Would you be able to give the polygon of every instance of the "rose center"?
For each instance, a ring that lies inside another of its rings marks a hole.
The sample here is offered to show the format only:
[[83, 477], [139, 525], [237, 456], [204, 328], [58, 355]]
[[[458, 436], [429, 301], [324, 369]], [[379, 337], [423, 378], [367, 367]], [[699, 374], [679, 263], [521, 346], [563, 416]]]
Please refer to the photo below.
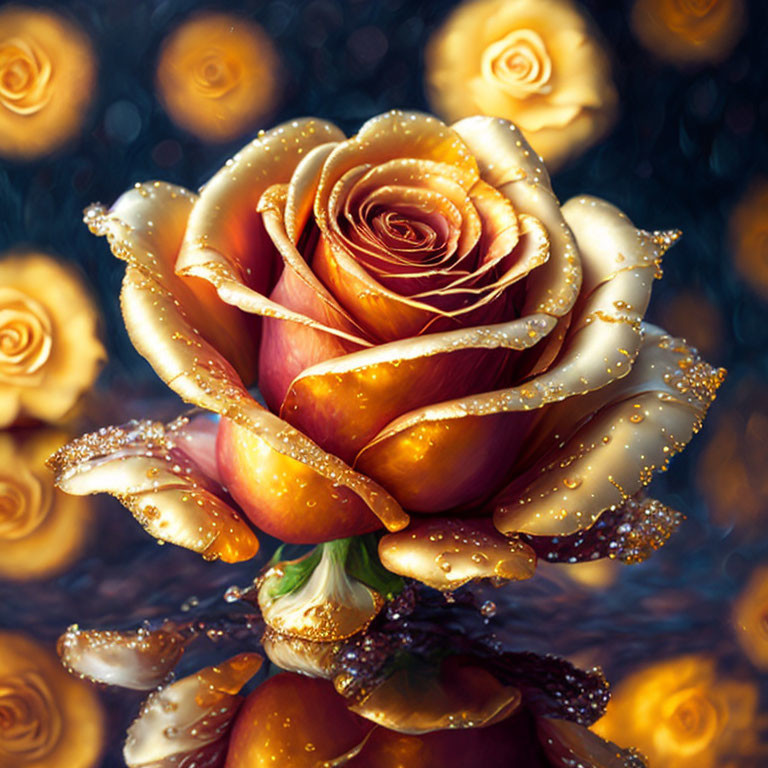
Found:
[[46, 487], [33, 474], [26, 474], [21, 477], [0, 477], [0, 540], [15, 540], [25, 537], [38, 527], [45, 518], [49, 510], [51, 499]]
[[679, 691], [669, 698], [664, 707], [666, 716], [665, 721], [666, 728], [679, 748], [684, 749], [686, 753], [693, 753], [705, 749], [716, 735], [718, 726], [718, 713], [711, 699], [698, 690], [690, 688]]
[[21, 115], [33, 114], [43, 108], [52, 95], [50, 85], [51, 65], [44, 53], [27, 41], [14, 38], [0, 43], [0, 103], [11, 111]]
[[14, 757], [14, 764], [42, 759], [49, 754], [59, 740], [62, 725], [61, 716], [46, 682], [41, 676], [32, 671], [0, 678], [0, 756]]
[[717, 4], [718, 0], [678, 0], [678, 6], [684, 13], [698, 17], [702, 17], [710, 13], [714, 6]]
[[24, 294], [11, 288], [0, 288], [0, 380], [33, 374], [41, 368], [49, 358], [52, 344], [52, 325], [48, 313], [40, 304]]
[[201, 93], [210, 98], [220, 98], [234, 89], [240, 81], [242, 74], [237, 62], [230, 57], [223, 51], [216, 49], [210, 49], [202, 55], [194, 71], [195, 82]]
[[532, 30], [516, 30], [487, 47], [482, 56], [482, 73], [486, 80], [500, 87], [515, 98], [525, 98], [534, 94], [548, 93], [551, 89], [552, 63], [542, 37]]

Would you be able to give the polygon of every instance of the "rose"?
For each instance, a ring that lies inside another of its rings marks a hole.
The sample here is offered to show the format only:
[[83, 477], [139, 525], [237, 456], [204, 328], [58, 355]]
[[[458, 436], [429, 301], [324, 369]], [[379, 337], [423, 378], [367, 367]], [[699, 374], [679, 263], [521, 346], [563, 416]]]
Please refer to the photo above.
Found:
[[[459, 544], [445, 537], [446, 554], [457, 548], [465, 578], [492, 576], [507, 559], [507, 545], [518, 559], [521, 544], [504, 536], [559, 537], [581, 531], [641, 489], [697, 429], [722, 377], [684, 344], [641, 322], [660, 259], [676, 235], [638, 231], [616, 207], [592, 198], [578, 198], [560, 207], [543, 166], [514, 126], [503, 120], [473, 117], [450, 127], [424, 114], [392, 112], [371, 120], [351, 139], [321, 120], [294, 121], [260, 137], [235, 157], [197, 194], [159, 182], [142, 185], [122, 196], [109, 213], [97, 205], [85, 217], [94, 231], [108, 236], [114, 253], [129, 262], [121, 298], [131, 340], [173, 390], [189, 402], [223, 415], [218, 436], [218, 477], [257, 526], [289, 542], [325, 541], [378, 529], [402, 530], [413, 515], [464, 516]], [[92, 485], [78, 449], [59, 463], [60, 483], [74, 492], [109, 490], [124, 497], [132, 477], [104, 469], [111, 448], [88, 440], [90, 466], [102, 479]], [[399, 562], [416, 562], [407, 552], [433, 546], [435, 533], [421, 522], [397, 544]], [[260, 405], [246, 388], [257, 382], [267, 406]]]
[[618, 96], [611, 78], [609, 61], [588, 20], [570, 0], [474, 0], [460, 4], [431, 38], [426, 54], [428, 94], [434, 111], [447, 119], [455, 120], [476, 114], [492, 115], [514, 121], [552, 170], [600, 139], [613, 124]]
[[105, 732], [105, 717], [98, 697], [84, 682], [69, 675], [60, 665], [55, 657], [38, 643], [19, 633], [0, 632], [0, 766], [45, 766], [49, 768], [89, 768], [97, 763], [102, 750]]
[[11, 5], [0, 11], [0, 155], [27, 158], [39, 156], [57, 148], [74, 134], [82, 123], [94, 91], [95, 71], [94, 55], [89, 40], [75, 24], [56, 13]]
[[737, 754], [750, 755], [757, 749], [757, 718], [758, 690], [754, 682], [740, 681], [718, 675], [713, 658], [705, 655], [690, 655], [673, 658], [647, 666], [634, 672], [616, 686], [604, 717], [595, 724], [594, 729], [603, 738], [616, 739], [619, 744], [631, 744], [647, 756], [651, 765], [662, 765], [669, 768], [714, 768]]
[[104, 349], [98, 337], [98, 313], [79, 276], [72, 270], [49, 257], [38, 253], [17, 253], [0, 257], [0, 428], [25, 420], [57, 422], [66, 417], [82, 394], [93, 382], [104, 360]]

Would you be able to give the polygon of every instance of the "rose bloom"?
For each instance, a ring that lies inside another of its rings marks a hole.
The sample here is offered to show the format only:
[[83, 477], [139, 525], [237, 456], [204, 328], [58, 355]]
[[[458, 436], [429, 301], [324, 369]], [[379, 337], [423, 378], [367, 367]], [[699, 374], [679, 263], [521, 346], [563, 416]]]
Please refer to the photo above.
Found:
[[[62, 488], [77, 493], [112, 491], [156, 529], [162, 512], [156, 490], [179, 488], [180, 472], [147, 478], [148, 463], [184, 453], [200, 473], [226, 488], [256, 526], [285, 541], [309, 544], [378, 530], [409, 531], [381, 541], [401, 573], [452, 573], [451, 552], [464, 547], [461, 558], [469, 577], [497, 575], [496, 565], [530, 556], [518, 534], [535, 539], [574, 534], [593, 525], [605, 510], [623, 507], [696, 431], [722, 377], [683, 343], [642, 322], [661, 256], [676, 234], [643, 232], [607, 202], [583, 196], [560, 206], [544, 169], [515, 126], [503, 120], [477, 116], [449, 127], [427, 114], [392, 112], [370, 120], [352, 139], [318, 118], [295, 121], [264, 134], [240, 152], [196, 194], [158, 181], [139, 186], [123, 195], [110, 211], [94, 206], [85, 215], [94, 232], [107, 235], [114, 253], [128, 262], [121, 300], [126, 326], [135, 345], [172, 389], [189, 402], [221, 415], [220, 426], [209, 421], [200, 439], [170, 440], [161, 426], [94, 433], [54, 459]], [[166, 534], [194, 543], [207, 500], [176, 507]], [[441, 545], [432, 525], [461, 529]], [[216, 547], [225, 547], [230, 530], [219, 518]], [[136, 457], [135, 471], [124, 462], [129, 451]], [[257, 384], [263, 402], [250, 392]]]
[[259, 25], [236, 15], [220, 13], [202, 13], [193, 17], [171, 33], [164, 44], [157, 67], [156, 80], [159, 96], [171, 118], [182, 128], [204, 139], [215, 141], [227, 141], [254, 127], [257, 120], [272, 110], [277, 99], [279, 59], [271, 40]]
[[79, 130], [94, 92], [96, 66], [90, 41], [73, 22], [56, 13], [19, 6], [9, 5], [0, 10], [0, 155], [24, 159], [37, 157], [56, 149]]
[[99, 314], [80, 277], [74, 270], [44, 254], [19, 252], [0, 256], [0, 428], [24, 421], [59, 422], [67, 416], [83, 393], [92, 385], [105, 358], [105, 352], [98, 335]]
[[763, 565], [755, 570], [747, 585], [734, 604], [733, 621], [738, 639], [744, 651], [756, 667], [764, 670], [768, 668], [768, 566]]
[[631, 744], [647, 757], [650, 765], [666, 768], [720, 768], [727, 759], [739, 756], [745, 759], [757, 753], [757, 715], [758, 693], [756, 685], [719, 676], [712, 658], [700, 654], [674, 658], [650, 665], [635, 672], [616, 686], [605, 715], [593, 728], [602, 738], [615, 740], [619, 745]]
[[743, 0], [637, 0], [633, 8], [631, 19], [633, 29], [640, 42], [660, 59], [681, 65], [720, 61], [730, 53], [743, 31], [746, 14]]
[[20, 633], [2, 631], [0, 635], [0, 765], [4, 768], [92, 768], [97, 765], [104, 745], [105, 719], [103, 708], [95, 691], [86, 683], [71, 676], [62, 668], [54, 654], [27, 636]]
[[12, 430], [0, 432], [0, 578], [17, 581], [52, 577], [65, 571], [81, 553], [87, 540], [92, 517], [89, 500], [68, 495], [54, 487], [54, 478], [44, 464], [49, 455], [66, 441], [66, 435], [54, 430]]
[[431, 39], [426, 54], [428, 95], [435, 111], [451, 121], [477, 114], [491, 115], [515, 121], [524, 134], [552, 171], [600, 139], [612, 125], [617, 105], [617, 94], [611, 78], [608, 58], [586, 18], [571, 0], [473, 0], [460, 5]]
[[761, 178], [753, 182], [731, 213], [729, 224], [730, 242], [734, 264], [744, 280], [765, 299], [768, 299], [768, 179]]

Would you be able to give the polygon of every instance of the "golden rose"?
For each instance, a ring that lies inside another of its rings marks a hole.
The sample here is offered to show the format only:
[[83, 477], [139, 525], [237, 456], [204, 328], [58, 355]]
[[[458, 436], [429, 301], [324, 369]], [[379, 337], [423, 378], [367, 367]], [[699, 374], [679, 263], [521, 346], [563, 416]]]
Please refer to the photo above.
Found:
[[63, 572], [80, 554], [86, 541], [91, 521], [91, 506], [86, 499], [74, 498], [55, 488], [53, 477], [44, 464], [48, 456], [65, 442], [66, 435], [48, 430], [34, 432], [18, 431], [0, 433], [0, 579], [19, 580], [46, 578]]
[[97, 333], [99, 315], [79, 276], [73, 270], [45, 255], [36, 253], [16, 253], [0, 257], [0, 428], [22, 421], [59, 422], [70, 412], [84, 391], [92, 385], [106, 354]]
[[433, 37], [427, 50], [427, 85], [431, 104], [437, 113], [453, 121], [476, 114], [496, 116], [514, 121], [552, 171], [602, 137], [613, 123], [617, 100], [607, 57], [584, 16], [570, 0], [473, 0], [459, 6]]
[[[402, 531], [413, 517], [461, 518], [461, 547], [446, 533], [441, 551], [417, 518], [410, 535], [397, 539], [396, 571], [421, 577], [417, 563], [427, 548], [445, 574], [461, 568], [461, 578], [440, 580], [431, 565], [424, 578], [449, 588], [470, 578], [530, 576], [531, 549], [506, 539], [521, 534], [545, 541], [589, 529], [605, 510], [627, 504], [644, 520], [660, 512], [631, 499], [696, 432], [723, 374], [704, 363], [685, 344], [642, 322], [661, 256], [677, 236], [638, 230], [613, 205], [583, 196], [560, 206], [541, 167], [516, 127], [502, 120], [478, 116], [449, 127], [429, 115], [391, 112], [368, 122], [349, 140], [335, 126], [313, 118], [286, 124], [253, 141], [197, 194], [160, 182], [141, 185], [122, 196], [109, 212], [93, 206], [85, 217], [95, 232], [106, 234], [115, 254], [128, 262], [122, 295], [123, 314], [132, 341], [174, 391], [193, 404], [221, 415], [215, 466], [208, 437], [197, 466], [206, 465], [259, 528], [290, 543], [327, 541], [380, 529]], [[112, 450], [118, 467], [125, 441], [96, 448], [97, 435], [57, 462], [61, 486], [76, 493], [108, 491], [125, 496], [140, 480], [103, 467]], [[643, 538], [663, 543], [663, 531], [646, 529], [632, 539], [633, 551], [644, 551]], [[257, 384], [267, 404], [257, 401], [247, 388]], [[392, 538], [383, 537], [379, 551], [391, 551]]]
[[171, 33], [161, 52], [156, 75], [159, 96], [170, 116], [183, 129], [210, 141], [228, 141], [253, 128], [257, 121], [274, 109], [278, 94], [278, 56], [270, 39], [260, 26], [240, 16], [221, 13], [203, 13], [196, 16]]
[[657, 765], [667, 768], [718, 768], [723, 758], [737, 754], [747, 755], [756, 742], [757, 687], [753, 684], [720, 677], [711, 658], [699, 654], [671, 659], [648, 666], [632, 674], [616, 686], [605, 716], [592, 728], [602, 737], [624, 745], [631, 744], [648, 757], [650, 766]]
[[25, 635], [0, 631], [0, 766], [16, 768], [91, 768], [96, 765], [103, 746], [105, 726], [103, 710], [96, 695], [87, 684], [67, 674], [60, 666], [55, 656]]
[[641, 43], [659, 58], [680, 65], [720, 61], [730, 53], [744, 29], [745, 11], [743, 0], [637, 0], [633, 9], [631, 18], [634, 31]]
[[748, 583], [734, 605], [733, 619], [737, 632], [737, 636], [746, 654], [755, 665], [761, 669], [768, 669], [768, 567], [764, 566], [756, 569]]
[[745, 281], [765, 299], [768, 299], [768, 213], [768, 179], [758, 179], [750, 187], [732, 212], [729, 223], [731, 247], [735, 266]]
[[81, 30], [71, 21], [55, 13], [19, 6], [9, 5], [0, 11], [0, 154], [10, 157], [29, 158], [36, 157], [56, 149], [80, 129], [93, 93], [95, 77], [95, 63], [90, 43]]

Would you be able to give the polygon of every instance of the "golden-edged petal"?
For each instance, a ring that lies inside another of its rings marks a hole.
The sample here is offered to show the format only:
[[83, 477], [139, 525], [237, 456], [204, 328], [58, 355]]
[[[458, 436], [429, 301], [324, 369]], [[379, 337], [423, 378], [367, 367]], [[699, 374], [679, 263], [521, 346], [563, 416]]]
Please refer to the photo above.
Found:
[[62, 662], [68, 671], [94, 681], [139, 690], [148, 690], [156, 688], [165, 682], [184, 652], [187, 640], [170, 626], [156, 630], [140, 629], [136, 631], [120, 632], [116, 631], [82, 630], [74, 624], [59, 638], [57, 649]]
[[648, 326], [638, 358], [628, 375], [614, 383], [579, 399], [570, 415], [567, 401], [556, 406], [559, 417], [551, 420], [561, 425], [569, 416], [576, 425], [589, 415], [594, 414], [565, 444], [552, 434], [553, 453], [549, 454], [546, 464], [537, 468], [535, 479], [522, 489], [515, 485], [501, 496], [494, 514], [495, 523], [503, 533], [524, 532], [536, 535], [566, 535], [591, 525], [604, 510], [619, 505], [651, 481], [654, 471], [664, 469], [673, 455], [681, 449], [698, 429], [724, 375], [723, 369], [713, 369], [682, 341], [671, 338], [659, 329]]
[[242, 702], [239, 692], [261, 667], [262, 658], [256, 653], [243, 653], [213, 667], [208, 667], [193, 675], [184, 678], [152, 694], [144, 703], [140, 713], [129, 729], [123, 753], [128, 768], [169, 768], [180, 765], [198, 765], [203, 768], [221, 765], [227, 750], [229, 728]]
[[[361, 698], [350, 705], [350, 710], [381, 726], [400, 733], [417, 734], [446, 729], [473, 728], [488, 726], [507, 718], [519, 708], [522, 700], [521, 692], [516, 687], [503, 685], [489, 672], [469, 660], [454, 656], [442, 662], [438, 669], [417, 660], [397, 669], [370, 692], [366, 691]], [[344, 692], [347, 672], [335, 678], [334, 684], [339, 691]]]
[[319, 642], [294, 636], [286, 635], [268, 628], [262, 637], [261, 642], [264, 651], [271, 662], [285, 671], [298, 673], [312, 677], [330, 679], [336, 674], [337, 662], [337, 657], [341, 649], [341, 642]]
[[504, 323], [424, 335], [374, 347], [324, 362], [306, 369], [293, 381], [282, 405], [281, 415], [336, 454], [351, 460], [362, 447], [392, 420], [413, 409], [435, 402], [483, 390], [493, 386], [507, 357], [505, 350], [523, 350], [536, 344], [556, 323], [550, 316], [540, 314]]
[[119, 427], [107, 427], [79, 438], [60, 449], [48, 461], [56, 476], [56, 484], [64, 491], [77, 495], [107, 492], [118, 498], [152, 536], [201, 553], [207, 559], [222, 559], [230, 563], [254, 557], [259, 542], [251, 529], [221, 496], [221, 490], [180, 447], [186, 417], [165, 426], [160, 422], [138, 421]]
[[407, 530], [383, 536], [379, 544], [379, 555], [383, 565], [392, 572], [415, 579], [437, 589], [453, 590], [472, 580], [490, 578], [497, 580], [522, 580], [532, 577], [536, 566], [536, 555], [533, 549], [522, 541], [502, 536], [488, 520], [469, 518], [440, 518], [413, 522]]

